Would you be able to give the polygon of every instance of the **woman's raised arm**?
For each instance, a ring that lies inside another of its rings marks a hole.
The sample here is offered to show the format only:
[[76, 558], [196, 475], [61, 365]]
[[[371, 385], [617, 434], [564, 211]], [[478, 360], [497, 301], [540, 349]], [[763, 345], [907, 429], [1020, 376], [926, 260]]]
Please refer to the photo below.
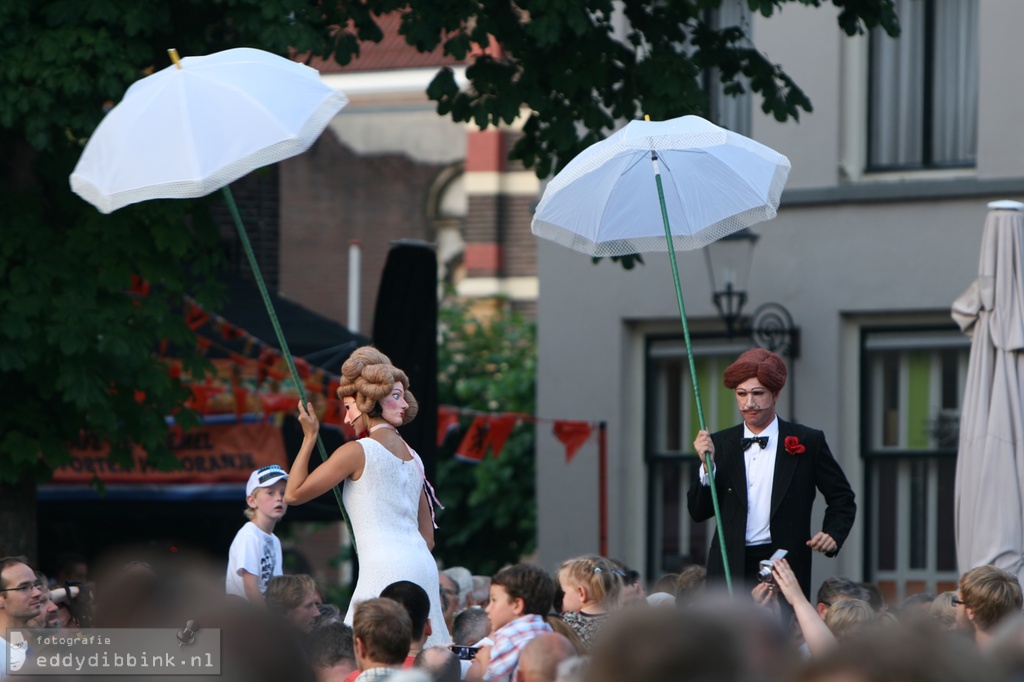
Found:
[[361, 471], [365, 462], [365, 456], [361, 445], [356, 442], [349, 442], [338, 448], [328, 459], [309, 474], [309, 459], [316, 444], [319, 424], [311, 402], [304, 405], [299, 401], [299, 420], [304, 432], [303, 442], [289, 472], [284, 499], [287, 504], [292, 505], [302, 504], [321, 495], [354, 474]]

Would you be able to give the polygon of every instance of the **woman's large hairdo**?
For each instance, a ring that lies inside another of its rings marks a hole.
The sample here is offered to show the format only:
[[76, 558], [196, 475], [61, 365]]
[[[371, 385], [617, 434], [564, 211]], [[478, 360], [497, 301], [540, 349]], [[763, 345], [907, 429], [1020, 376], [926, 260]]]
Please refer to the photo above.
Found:
[[749, 350], [740, 355], [738, 359], [725, 370], [723, 378], [724, 385], [730, 389], [734, 389], [740, 384], [752, 378], [756, 378], [762, 385], [774, 394], [779, 393], [785, 385], [787, 377], [787, 368], [781, 357], [765, 349], [758, 348]]
[[339, 399], [346, 397], [354, 397], [357, 408], [364, 414], [372, 418], [380, 417], [382, 412], [379, 402], [391, 392], [396, 382], [401, 383], [405, 391], [404, 396], [408, 406], [404, 415], [403, 424], [409, 424], [418, 412], [418, 404], [409, 389], [409, 381], [405, 372], [394, 366], [386, 355], [372, 346], [363, 346], [355, 350], [341, 367], [342, 375], [337, 393]]

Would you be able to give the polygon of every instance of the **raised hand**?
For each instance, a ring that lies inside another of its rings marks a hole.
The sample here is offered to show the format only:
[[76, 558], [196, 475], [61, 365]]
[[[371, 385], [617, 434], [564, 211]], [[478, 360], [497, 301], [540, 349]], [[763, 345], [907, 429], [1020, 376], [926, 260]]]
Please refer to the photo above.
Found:
[[807, 601], [793, 571], [787, 561], [783, 558], [775, 561], [773, 565], [773, 575], [775, 582], [778, 586], [780, 591], [789, 603], [795, 607], [799, 601]]
[[762, 582], [753, 588], [751, 593], [756, 605], [766, 609], [776, 614], [779, 614], [779, 607], [777, 594], [770, 584]]
[[300, 400], [298, 404], [298, 419], [303, 430], [304, 436], [311, 439], [316, 438], [319, 428], [319, 423], [311, 401], [305, 404]]

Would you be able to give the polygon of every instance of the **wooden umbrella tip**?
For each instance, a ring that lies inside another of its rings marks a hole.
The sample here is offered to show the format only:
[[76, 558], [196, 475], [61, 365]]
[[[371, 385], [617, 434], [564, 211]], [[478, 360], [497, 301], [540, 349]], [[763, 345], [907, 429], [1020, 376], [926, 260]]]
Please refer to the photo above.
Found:
[[181, 69], [180, 59], [177, 50], [174, 48], [169, 48], [168, 53], [172, 61], [177, 67], [179, 69]]

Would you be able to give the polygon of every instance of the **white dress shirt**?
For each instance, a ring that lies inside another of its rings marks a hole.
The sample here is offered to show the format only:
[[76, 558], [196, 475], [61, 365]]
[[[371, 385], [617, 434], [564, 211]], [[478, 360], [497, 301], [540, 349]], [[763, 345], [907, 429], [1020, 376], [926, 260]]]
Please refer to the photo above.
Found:
[[[747, 500], [748, 512], [746, 528], [746, 544], [751, 546], [771, 543], [770, 524], [770, 512], [776, 455], [779, 437], [778, 417], [776, 417], [760, 434], [753, 434], [744, 422], [742, 438], [761, 437], [768, 437], [768, 444], [762, 449], [755, 442], [743, 453], [747, 485]], [[703, 486], [709, 484], [705, 469], [700, 467], [700, 479]], [[713, 469], [717, 470], [717, 463]]]
[[744, 438], [768, 436], [769, 440], [765, 448], [761, 449], [755, 442], [744, 453], [744, 457], [747, 485], [747, 498], [748, 512], [746, 530], [746, 544], [751, 546], [771, 543], [770, 522], [770, 513], [775, 464], [779, 432], [777, 416], [760, 434], [753, 434], [744, 423]]

